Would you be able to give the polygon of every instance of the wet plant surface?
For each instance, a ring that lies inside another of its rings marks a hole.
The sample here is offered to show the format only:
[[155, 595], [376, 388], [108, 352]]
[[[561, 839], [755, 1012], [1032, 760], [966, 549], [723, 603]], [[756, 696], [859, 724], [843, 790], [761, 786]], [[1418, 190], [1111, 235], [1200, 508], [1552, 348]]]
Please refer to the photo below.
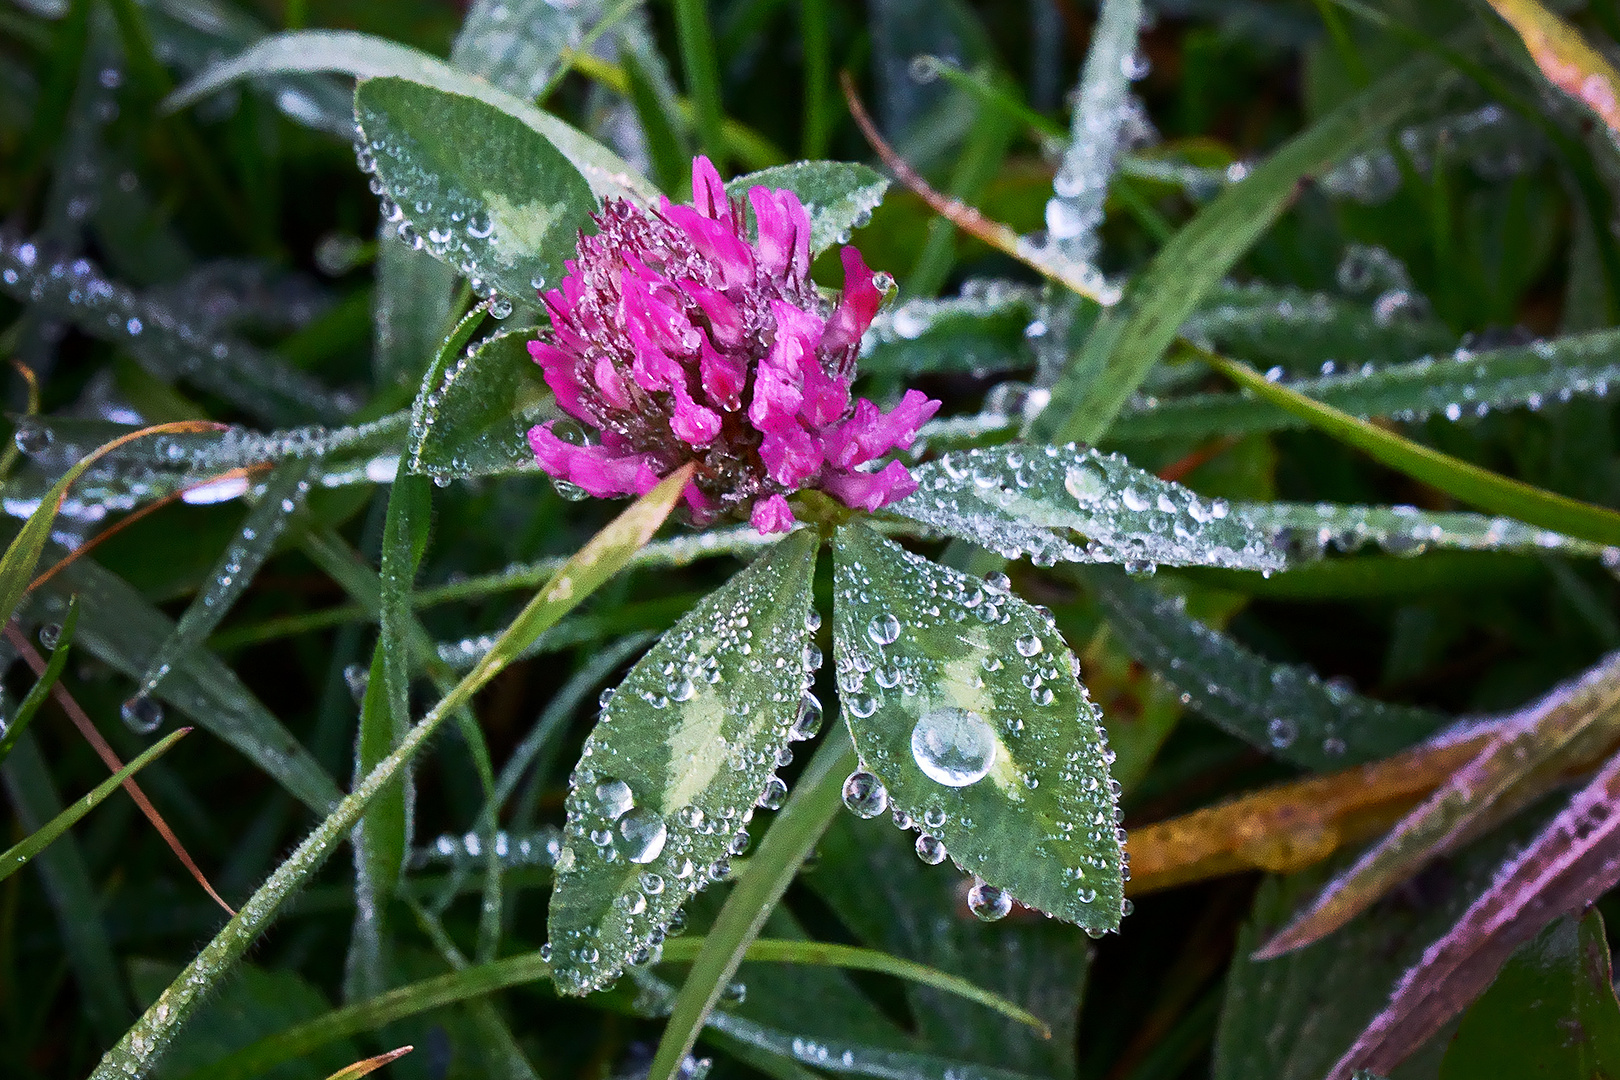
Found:
[[639, 0], [15, 0], [0, 11], [0, 343], [11, 366], [0, 473], [0, 775], [12, 825], [0, 863], [0, 1072], [9, 1077], [181, 1078], [866, 1076], [888, 1080], [1320, 1080], [1615, 1075], [1620, 1037], [1606, 922], [1620, 878], [1620, 484], [1611, 385], [1620, 379], [1620, 77], [1612, 5], [1464, 4]]

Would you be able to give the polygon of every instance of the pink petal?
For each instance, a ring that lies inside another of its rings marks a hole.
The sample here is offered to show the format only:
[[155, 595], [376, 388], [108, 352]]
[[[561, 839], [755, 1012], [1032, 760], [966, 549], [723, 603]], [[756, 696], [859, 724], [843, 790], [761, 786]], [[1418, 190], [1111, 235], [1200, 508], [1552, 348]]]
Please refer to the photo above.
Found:
[[904, 465], [897, 461], [891, 461], [881, 470], [875, 473], [853, 472], [836, 473], [823, 480], [822, 487], [852, 508], [872, 511], [912, 493], [918, 486]]
[[544, 379], [552, 391], [560, 408], [576, 418], [593, 423], [597, 422], [595, 416], [582, 400], [584, 388], [575, 371], [572, 356], [548, 342], [537, 340], [528, 342], [528, 350], [532, 358], [541, 366]]
[[742, 315], [737, 306], [721, 292], [693, 282], [682, 282], [682, 288], [701, 309], [709, 322], [710, 336], [717, 347], [734, 350], [741, 343], [744, 331]]
[[700, 447], [709, 445], [719, 433], [722, 424], [718, 414], [694, 401], [683, 384], [677, 382], [673, 388], [675, 407], [671, 422], [671, 429], [677, 437], [687, 444]]
[[754, 284], [755, 266], [754, 251], [747, 242], [738, 235], [732, 225], [709, 219], [690, 207], [674, 205], [665, 212], [670, 222], [687, 234], [699, 251], [719, 272], [727, 288], [748, 287]]
[[771, 305], [777, 323], [776, 336], [766, 358], [768, 362], [785, 370], [797, 370], [803, 395], [802, 414], [811, 427], [819, 427], [832, 423], [842, 416], [849, 404], [848, 382], [840, 377], [828, 374], [821, 366], [817, 357], [817, 347], [822, 338], [823, 322], [819, 317], [784, 301], [776, 300]]
[[634, 402], [617, 367], [610, 357], [604, 355], [597, 359], [594, 366], [593, 377], [596, 385], [605, 400], [615, 408], [626, 410], [634, 408]]
[[898, 405], [887, 414], [880, 412], [876, 406], [866, 399], [858, 400], [852, 417], [827, 435], [827, 451], [829, 460], [836, 468], [848, 469], [873, 459], [893, 449], [907, 447], [914, 441], [921, 426], [937, 412], [941, 403], [916, 390], [908, 390]]
[[541, 468], [554, 478], [575, 484], [593, 496], [602, 497], [644, 493], [659, 481], [648, 456], [639, 454], [620, 454], [601, 446], [574, 446], [554, 434], [549, 422], [529, 429], [528, 440]]
[[791, 267], [796, 277], [802, 278], [808, 273], [810, 226], [808, 215], [796, 195], [788, 190], [773, 190], [756, 185], [747, 195], [755, 211], [761, 264], [767, 273], [777, 277], [785, 276]]
[[797, 417], [803, 403], [803, 393], [799, 372], [774, 363], [767, 357], [759, 363], [755, 376], [753, 398], [748, 411], [749, 420], [760, 431], [770, 433], [782, 433], [801, 430]]
[[704, 341], [700, 351], [700, 376], [702, 386], [710, 402], [730, 412], [740, 408], [742, 391], [746, 383], [747, 369], [745, 357], [722, 354]]
[[729, 203], [721, 179], [715, 166], [706, 156], [700, 155], [693, 159], [692, 170], [693, 205], [699, 212], [712, 219], [728, 224], [732, 221]]
[[691, 513], [692, 523], [699, 526], [705, 525], [714, 519], [719, 507], [718, 501], [705, 494], [694, 481], [689, 481], [683, 492], [683, 497]]
[[865, 263], [861, 254], [855, 247], [847, 246], [841, 249], [841, 258], [845, 271], [844, 289], [837, 306], [829, 319], [822, 343], [827, 350], [841, 350], [858, 343], [873, 320], [882, 302], [882, 294], [875, 285], [875, 275]]
[[620, 274], [621, 295], [620, 310], [627, 329], [638, 329], [661, 349], [673, 353], [688, 353], [696, 350], [701, 336], [681, 311], [653, 296], [647, 282], [632, 268], [628, 268]]
[[767, 468], [768, 475], [776, 482], [790, 488], [797, 488], [816, 475], [823, 465], [824, 458], [817, 440], [801, 429], [794, 429], [766, 434], [761, 443], [760, 455]]
[[790, 531], [796, 520], [786, 498], [779, 493], [766, 499], [756, 501], [751, 511], [750, 522], [761, 535]]
[[680, 363], [667, 355], [652, 342], [640, 326], [631, 324], [626, 326], [626, 335], [630, 341], [634, 352], [631, 373], [636, 383], [646, 390], [653, 391], [665, 390], [684, 381], [684, 370]]

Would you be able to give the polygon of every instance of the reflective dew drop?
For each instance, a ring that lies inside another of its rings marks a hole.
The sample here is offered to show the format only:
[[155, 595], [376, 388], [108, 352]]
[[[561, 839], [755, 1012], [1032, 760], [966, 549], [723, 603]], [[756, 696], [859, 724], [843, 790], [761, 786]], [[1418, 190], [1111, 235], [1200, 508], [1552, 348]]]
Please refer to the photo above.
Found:
[[888, 793], [881, 781], [874, 775], [865, 771], [857, 771], [847, 777], [842, 789], [843, 802], [850, 811], [860, 818], [869, 819], [882, 814], [888, 807]]
[[911, 749], [918, 767], [932, 780], [948, 787], [965, 787], [983, 778], [994, 763], [997, 745], [994, 733], [981, 715], [954, 706], [929, 711], [914, 726], [911, 736]]
[[1030, 633], [1019, 637], [1015, 642], [1015, 648], [1020, 655], [1027, 658], [1036, 656], [1043, 650], [1043, 642], [1037, 635]]
[[1012, 898], [1004, 889], [977, 879], [968, 894], [968, 905], [973, 914], [982, 921], [996, 921], [1006, 916], [1011, 910]]
[[58, 624], [48, 623], [41, 626], [38, 631], [38, 636], [40, 643], [46, 650], [53, 651], [57, 648], [63, 628]]
[[899, 620], [892, 614], [886, 613], [874, 617], [868, 624], [867, 632], [870, 639], [878, 645], [886, 645], [894, 643], [899, 638], [900, 628]]
[[595, 795], [602, 813], [609, 821], [615, 821], [631, 810], [634, 802], [632, 790], [626, 782], [615, 778], [604, 778], [595, 785]]
[[763, 809], [772, 810], [778, 809], [782, 806], [787, 794], [787, 786], [780, 778], [772, 777], [766, 784], [756, 804]]
[[1292, 745], [1297, 736], [1297, 727], [1294, 722], [1288, 719], [1279, 717], [1271, 719], [1267, 726], [1268, 738], [1273, 748], [1284, 749]]
[[121, 707], [121, 716], [126, 726], [135, 733], [141, 735], [151, 734], [161, 725], [164, 714], [162, 705], [156, 699], [144, 694], [139, 694], [126, 700]]
[[642, 864], [650, 863], [660, 855], [664, 848], [668, 834], [667, 826], [660, 815], [647, 808], [636, 808], [625, 814], [618, 822], [618, 831], [623, 842], [623, 853], [631, 863]]
[[944, 844], [938, 838], [924, 832], [916, 840], [915, 848], [918, 858], [927, 865], [939, 865], [947, 856], [947, 852]]

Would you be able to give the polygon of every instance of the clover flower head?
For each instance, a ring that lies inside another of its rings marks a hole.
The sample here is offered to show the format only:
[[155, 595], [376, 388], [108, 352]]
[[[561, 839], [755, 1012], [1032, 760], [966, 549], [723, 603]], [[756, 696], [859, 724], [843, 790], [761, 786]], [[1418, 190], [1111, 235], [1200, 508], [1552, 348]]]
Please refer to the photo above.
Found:
[[810, 279], [810, 219], [794, 192], [757, 186], [748, 191], [758, 238], [749, 239], [743, 202], [729, 200], [713, 163], [701, 156], [693, 162], [694, 205], [675, 205], [665, 198], [656, 212], [613, 199], [594, 217], [600, 231], [581, 238], [560, 287], [543, 294], [552, 319], [550, 332], [528, 346], [562, 410], [595, 434], [582, 439], [572, 423], [548, 422], [529, 431], [529, 442], [543, 471], [598, 497], [643, 493], [688, 461], [698, 465], [683, 499], [695, 524], [745, 512], [760, 533], [787, 531], [796, 520], [786, 496], [806, 487], [824, 490], [852, 508], [874, 510], [914, 491], [917, 484], [900, 461], [874, 466], [885, 453], [908, 446], [941, 404], [912, 389], [888, 412], [850, 394], [860, 340], [883, 300], [874, 275], [853, 246], [841, 249], [846, 284], [837, 304], [828, 305]]

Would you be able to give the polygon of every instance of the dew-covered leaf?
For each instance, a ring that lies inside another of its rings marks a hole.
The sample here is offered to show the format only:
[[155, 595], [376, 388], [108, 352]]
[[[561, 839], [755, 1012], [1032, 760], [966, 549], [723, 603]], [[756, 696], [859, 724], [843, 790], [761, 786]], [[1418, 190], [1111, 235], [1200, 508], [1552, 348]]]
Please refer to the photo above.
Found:
[[479, 99], [442, 91], [395, 77], [365, 79], [356, 88], [355, 103], [361, 159], [372, 166], [386, 193], [384, 219], [397, 223], [401, 237], [421, 241], [426, 251], [466, 273], [478, 293], [494, 288], [511, 301], [529, 301], [537, 291], [561, 281], [564, 261], [573, 256], [579, 231], [594, 229], [590, 216], [597, 206], [589, 184], [563, 153], [526, 123]]
[[992, 917], [1006, 913], [1006, 896], [1099, 933], [1118, 927], [1123, 897], [1122, 850], [1100, 716], [1076, 678], [1077, 663], [1048, 617], [1003, 589], [913, 555], [858, 522], [842, 526], [835, 535], [835, 647], [841, 708], [853, 737], [863, 773], [846, 786], [846, 801], [861, 814], [890, 805], [911, 817], [918, 829], [937, 840], [957, 865], [1005, 893], [984, 889], [975, 908]]
[[1581, 1078], [1620, 1074], [1620, 1002], [1616, 1001], [1610, 957], [1601, 914], [1595, 908], [1579, 918], [1570, 915], [1553, 922], [1511, 957], [1485, 994], [1465, 1013], [1441, 1064], [1438, 1080], [1478, 1080], [1485, 1077], [1534, 1076]]
[[658, 192], [617, 155], [573, 127], [528, 102], [417, 49], [371, 35], [346, 31], [297, 31], [270, 36], [227, 61], [211, 67], [173, 93], [164, 103], [171, 110], [189, 105], [240, 79], [277, 76], [292, 72], [338, 72], [364, 79], [391, 76], [440, 90], [481, 100], [538, 132], [559, 149], [587, 179], [598, 198], [625, 197], [648, 205], [656, 201]]
[[1272, 542], [1294, 558], [1317, 558], [1331, 549], [1350, 554], [1371, 543], [1391, 555], [1413, 556], [1435, 549], [1563, 554], [1572, 556], [1601, 557], [1616, 549], [1531, 526], [1511, 518], [1453, 511], [1425, 511], [1409, 505], [1378, 507], [1339, 504], [1245, 503], [1236, 507], [1255, 527], [1272, 532]]
[[1136, 659], [1184, 694], [1184, 699], [1197, 713], [1237, 737], [1277, 757], [1309, 769], [1327, 771], [1388, 756], [1415, 743], [1445, 723], [1448, 718], [1424, 709], [1378, 702], [1320, 678], [1307, 668], [1271, 662], [1188, 615], [1181, 602], [1118, 574], [1097, 573], [1090, 576], [1115, 633]]
[[1035, 360], [1026, 335], [1039, 303], [1039, 291], [1026, 285], [991, 279], [965, 282], [958, 296], [946, 299], [914, 298], [879, 313], [862, 341], [860, 370], [865, 375], [907, 376], [937, 372], [967, 372], [977, 374], [1034, 368]]
[[807, 733], [801, 722], [801, 702], [819, 719], [819, 708], [803, 693], [811, 674], [811, 583], [819, 540], [809, 529], [787, 537], [687, 614], [640, 660], [606, 704], [572, 778], [565, 835], [556, 862], [557, 881], [548, 919], [555, 981], [564, 992], [583, 993], [612, 982], [627, 964], [644, 963], [654, 955], [666, 925], [693, 892], [721, 876], [760, 797], [769, 795], [776, 770], [787, 760], [790, 741]]
[[187, 381], [270, 423], [289, 424], [315, 419], [332, 421], [351, 411], [353, 404], [274, 354], [239, 339], [215, 336], [202, 330], [197, 314], [175, 309], [107, 278], [87, 259], [47, 260], [34, 242], [0, 237], [0, 291], [78, 327], [86, 334], [128, 350], [151, 375], [166, 382]]
[[499, 332], [448, 358], [428, 374], [434, 385], [425, 387], [413, 421], [407, 459], [410, 471], [459, 478], [533, 467], [533, 456], [525, 435], [537, 418], [533, 410], [551, 398], [526, 347], [538, 332], [531, 328]]
[[470, 8], [451, 49], [451, 62], [460, 69], [474, 73], [520, 98], [534, 100], [549, 84], [568, 53], [579, 46], [582, 36], [600, 20], [612, 5], [601, 0], [560, 4], [547, 0], [479, 0]]
[[1264, 283], [1225, 284], [1213, 289], [1204, 304], [1183, 325], [1180, 333], [1191, 339], [1264, 366], [1279, 364], [1290, 370], [1318, 374], [1324, 363], [1343, 369], [1365, 363], [1391, 364], [1441, 352], [1456, 345], [1456, 336], [1437, 318], [1394, 304], [1394, 293], [1367, 306], [1332, 295]]
[[1123, 457], [1073, 445], [1061, 447], [1014, 444], [952, 452], [913, 471], [919, 490], [887, 509], [1012, 558], [1028, 555], [1040, 566], [1060, 561], [1121, 563], [1136, 567], [1197, 565], [1259, 570], [1281, 569], [1284, 559], [1250, 523], [1221, 499], [1208, 499], [1130, 465]]
[[[1610, 329], [1571, 335], [1530, 344], [1476, 352], [1467, 349], [1378, 368], [1369, 363], [1353, 371], [1285, 381], [1283, 386], [1358, 417], [1393, 417], [1407, 422], [1437, 415], [1454, 421], [1521, 406], [1534, 410], [1578, 397], [1605, 397], [1620, 381], [1620, 331]], [[1138, 401], [1124, 411], [1109, 432], [1110, 439], [1134, 441], [1171, 437], [1193, 439], [1306, 426], [1306, 420], [1247, 392], [1197, 394], [1155, 403]]]
[[824, 161], [802, 161], [768, 168], [735, 178], [725, 185], [728, 196], [746, 201], [747, 192], [755, 186], [792, 191], [800, 199], [811, 220], [810, 252], [816, 254], [838, 243], [847, 243], [852, 230], [866, 225], [889, 185], [889, 180], [866, 165], [855, 163]]

